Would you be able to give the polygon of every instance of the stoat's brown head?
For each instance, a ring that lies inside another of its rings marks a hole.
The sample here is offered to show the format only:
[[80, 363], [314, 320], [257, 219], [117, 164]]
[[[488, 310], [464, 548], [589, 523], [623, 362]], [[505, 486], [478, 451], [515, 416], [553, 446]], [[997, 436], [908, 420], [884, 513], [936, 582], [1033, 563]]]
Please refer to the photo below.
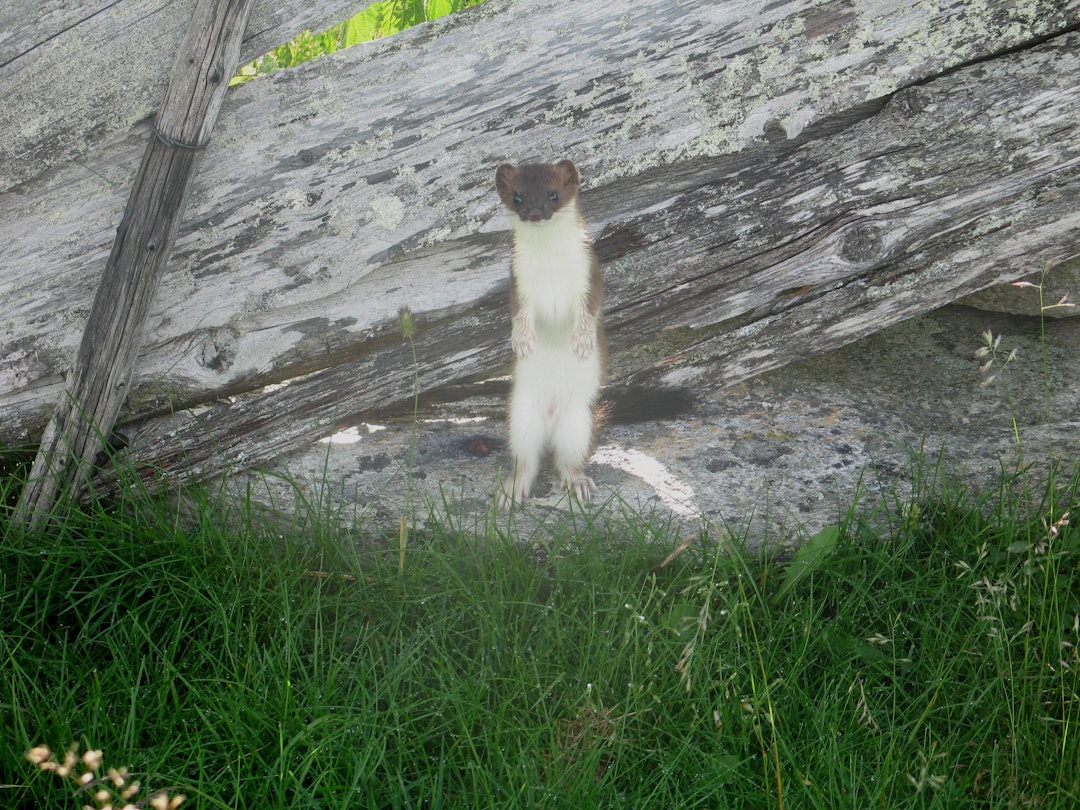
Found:
[[510, 211], [518, 215], [522, 221], [538, 222], [550, 219], [552, 215], [573, 201], [577, 195], [579, 176], [575, 166], [569, 159], [555, 164], [528, 164], [517, 166], [506, 164], [499, 166], [496, 175], [496, 187], [502, 201]]

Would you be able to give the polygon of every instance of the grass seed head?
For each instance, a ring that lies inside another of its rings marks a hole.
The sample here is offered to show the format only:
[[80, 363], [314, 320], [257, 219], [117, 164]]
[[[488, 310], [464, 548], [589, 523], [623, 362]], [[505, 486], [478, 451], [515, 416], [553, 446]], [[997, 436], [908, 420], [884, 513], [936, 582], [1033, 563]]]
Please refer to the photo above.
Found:
[[399, 310], [399, 320], [402, 331], [404, 337], [411, 338], [415, 336], [416, 332], [416, 325], [414, 317], [409, 307], [403, 305]]
[[[62, 762], [58, 762], [51, 749], [46, 746], [35, 746], [25, 753], [25, 758], [32, 764], [44, 771], [50, 771], [65, 779], [70, 778], [78, 787], [77, 794], [97, 786], [91, 794], [97, 808], [84, 805], [85, 810], [114, 810], [113, 797], [125, 802], [118, 810], [140, 810], [140, 804], [132, 804], [131, 801], [141, 789], [138, 780], [128, 783], [128, 768], [109, 768], [104, 778], [98, 779], [96, 775], [103, 765], [103, 752], [99, 750], [88, 750], [79, 758], [77, 745], [72, 745], [65, 754]], [[146, 802], [155, 810], [177, 810], [187, 798], [182, 794], [170, 795], [168, 791], [161, 791], [152, 795]], [[86, 769], [76, 774], [76, 766], [81, 762]]]
[[28, 751], [26, 755], [27, 760], [44, 770], [48, 770], [47, 763], [55, 763], [51, 750], [46, 746], [35, 746]]

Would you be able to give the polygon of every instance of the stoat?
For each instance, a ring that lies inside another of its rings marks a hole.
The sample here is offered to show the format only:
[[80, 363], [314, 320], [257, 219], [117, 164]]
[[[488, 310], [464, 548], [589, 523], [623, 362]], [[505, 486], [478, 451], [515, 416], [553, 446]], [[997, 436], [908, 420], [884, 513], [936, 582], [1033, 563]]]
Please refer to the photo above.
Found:
[[514, 360], [508, 418], [509, 445], [513, 459], [513, 471], [500, 486], [499, 503], [505, 509], [528, 496], [539, 471], [543, 454], [550, 449], [563, 486], [581, 501], [586, 501], [597, 491], [594, 483], [584, 472], [584, 463], [593, 450], [595, 435], [595, 409], [604, 376], [606, 349], [601, 311], [603, 284], [600, 266], [588, 238], [578, 210], [579, 172], [569, 159], [555, 164], [501, 165], [496, 172], [496, 186], [501, 200], [510, 211], [513, 236], [511, 271], [511, 344]]

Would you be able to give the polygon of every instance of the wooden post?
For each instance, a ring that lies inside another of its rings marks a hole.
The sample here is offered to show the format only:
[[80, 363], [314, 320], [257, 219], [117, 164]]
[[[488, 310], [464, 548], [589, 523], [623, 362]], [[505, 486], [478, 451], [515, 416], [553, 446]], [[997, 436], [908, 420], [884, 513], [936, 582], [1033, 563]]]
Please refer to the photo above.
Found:
[[241, 42], [255, 0], [199, 0], [174, 62], [169, 83], [97, 292], [72, 371], [45, 431], [15, 515], [33, 526], [47, 521], [59, 497], [79, 495], [89, 477], [94, 459], [112, 430], [128, 392], [128, 386], [146, 322], [162, 270], [169, 255], [200, 150], [207, 144], [230, 79], [238, 67]]

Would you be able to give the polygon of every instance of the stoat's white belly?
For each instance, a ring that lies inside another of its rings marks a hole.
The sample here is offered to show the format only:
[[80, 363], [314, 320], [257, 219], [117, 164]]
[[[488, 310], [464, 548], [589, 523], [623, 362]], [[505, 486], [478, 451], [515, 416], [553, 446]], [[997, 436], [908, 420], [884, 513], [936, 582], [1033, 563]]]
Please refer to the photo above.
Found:
[[531, 401], [544, 404], [544, 410], [552, 416], [572, 403], [594, 404], [600, 391], [600, 377], [601, 373], [599, 352], [594, 351], [585, 359], [578, 357], [569, 344], [555, 345], [543, 342], [538, 339], [536, 347], [529, 355], [516, 361], [513, 378], [514, 397], [526, 397]]
[[587, 298], [590, 279], [591, 261], [575, 206], [557, 212], [550, 220], [536, 223], [515, 221], [514, 228], [513, 276], [520, 304], [530, 310], [536, 322], [538, 334], [542, 328], [560, 331], [565, 327], [567, 336], [577, 315], [577, 307]]

